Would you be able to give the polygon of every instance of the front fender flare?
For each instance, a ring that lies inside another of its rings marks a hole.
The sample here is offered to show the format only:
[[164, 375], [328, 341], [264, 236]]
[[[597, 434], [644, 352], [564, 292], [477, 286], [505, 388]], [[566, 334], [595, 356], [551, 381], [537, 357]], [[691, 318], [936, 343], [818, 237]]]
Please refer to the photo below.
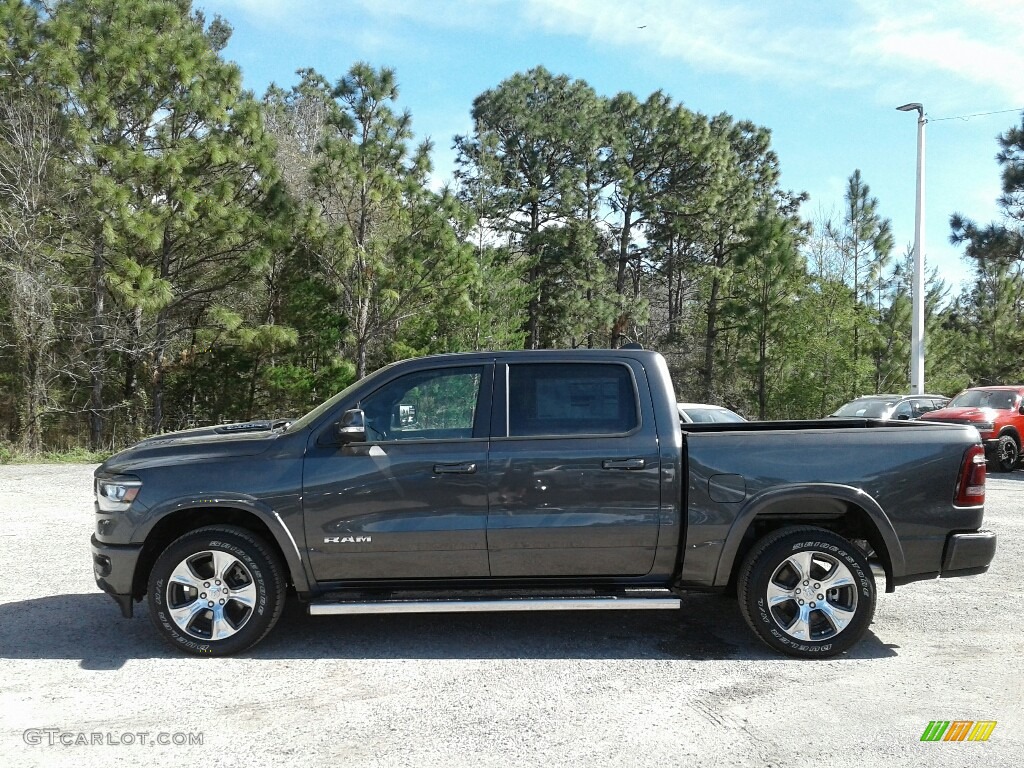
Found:
[[[755, 519], [766, 510], [781, 503], [786, 503], [798, 507], [801, 500], [838, 501], [855, 506], [866, 513], [884, 542], [889, 558], [891, 579], [899, 578], [905, 574], [905, 558], [902, 546], [890, 520], [876, 500], [861, 489], [841, 484], [816, 483], [777, 487], [756, 495], [747, 502], [735, 519], [726, 538], [719, 560], [714, 586], [726, 586], [729, 581], [742, 540]], [[799, 510], [795, 509], [793, 517], [799, 518]]]
[[293, 583], [297, 592], [309, 592], [310, 581], [300, 549], [300, 545], [280, 515], [273, 508], [257, 499], [239, 494], [206, 494], [200, 497], [183, 497], [166, 501], [148, 511], [144, 524], [135, 531], [132, 539], [144, 541], [159, 522], [174, 514], [213, 508], [228, 509], [250, 514], [262, 522], [270, 532], [283, 555]]

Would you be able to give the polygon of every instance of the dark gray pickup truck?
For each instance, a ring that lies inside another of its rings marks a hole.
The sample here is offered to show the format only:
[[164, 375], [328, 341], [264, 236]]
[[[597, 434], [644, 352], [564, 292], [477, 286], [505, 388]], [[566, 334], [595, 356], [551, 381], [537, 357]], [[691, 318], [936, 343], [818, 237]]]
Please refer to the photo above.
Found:
[[867, 631], [876, 602], [875, 573], [884, 573], [887, 591], [916, 580], [984, 573], [995, 554], [996, 535], [982, 529], [986, 462], [976, 429], [964, 426], [844, 420], [681, 426], [665, 360], [642, 349], [445, 354], [393, 364], [370, 375], [294, 422], [258, 422], [178, 432], [147, 439], [109, 459], [95, 472], [96, 532], [91, 541], [96, 580], [130, 618], [135, 602], [147, 598], [150, 617], [163, 638], [187, 653], [221, 655], [242, 651], [262, 639], [278, 620], [289, 589], [316, 615], [397, 612], [678, 608], [687, 590], [737, 590], [741, 613], [759, 637], [777, 651], [800, 657], [825, 657], [845, 651]]

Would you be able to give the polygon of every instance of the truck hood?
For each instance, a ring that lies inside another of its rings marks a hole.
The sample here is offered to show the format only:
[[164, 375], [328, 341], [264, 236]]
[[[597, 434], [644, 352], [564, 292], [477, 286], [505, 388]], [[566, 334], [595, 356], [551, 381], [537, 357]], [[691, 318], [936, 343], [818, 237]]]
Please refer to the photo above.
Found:
[[264, 452], [281, 433], [273, 428], [286, 422], [254, 421], [249, 422], [198, 428], [163, 434], [147, 438], [111, 457], [96, 470], [97, 474], [112, 474], [129, 473], [142, 468], [227, 458], [253, 456]]
[[999, 411], [995, 409], [972, 406], [965, 407], [943, 408], [929, 412], [921, 416], [921, 420], [948, 421], [958, 423], [973, 423], [992, 422], [999, 416]]

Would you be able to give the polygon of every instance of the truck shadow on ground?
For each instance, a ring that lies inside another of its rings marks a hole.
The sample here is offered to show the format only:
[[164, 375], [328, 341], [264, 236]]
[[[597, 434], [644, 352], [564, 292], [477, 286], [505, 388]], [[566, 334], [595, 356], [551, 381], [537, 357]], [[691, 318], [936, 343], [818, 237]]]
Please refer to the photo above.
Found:
[[[278, 625], [262, 643], [244, 654], [247, 658], [273, 660], [316, 659], [569, 659], [786, 660], [762, 645], [746, 626], [734, 601], [716, 595], [692, 595], [685, 598], [681, 611], [600, 611], [580, 613], [413, 614], [310, 617], [296, 600], [290, 600]], [[77, 660], [85, 670], [117, 670], [131, 659], [153, 658], [182, 659], [182, 655], [160, 641], [148, 618], [146, 605], [136, 605], [135, 619], [125, 620], [107, 596], [98, 593], [56, 595], [0, 605], [0, 658]], [[897, 647], [886, 645], [870, 631], [843, 659], [865, 659], [897, 656]]]

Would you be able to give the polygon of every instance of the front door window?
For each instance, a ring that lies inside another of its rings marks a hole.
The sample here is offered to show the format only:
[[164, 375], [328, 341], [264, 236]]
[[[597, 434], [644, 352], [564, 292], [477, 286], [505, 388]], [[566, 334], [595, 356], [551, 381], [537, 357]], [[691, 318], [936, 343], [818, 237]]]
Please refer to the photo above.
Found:
[[363, 400], [361, 405], [365, 413], [368, 441], [463, 439], [472, 437], [480, 391], [481, 367], [474, 366], [426, 371], [407, 375], [389, 383]]

